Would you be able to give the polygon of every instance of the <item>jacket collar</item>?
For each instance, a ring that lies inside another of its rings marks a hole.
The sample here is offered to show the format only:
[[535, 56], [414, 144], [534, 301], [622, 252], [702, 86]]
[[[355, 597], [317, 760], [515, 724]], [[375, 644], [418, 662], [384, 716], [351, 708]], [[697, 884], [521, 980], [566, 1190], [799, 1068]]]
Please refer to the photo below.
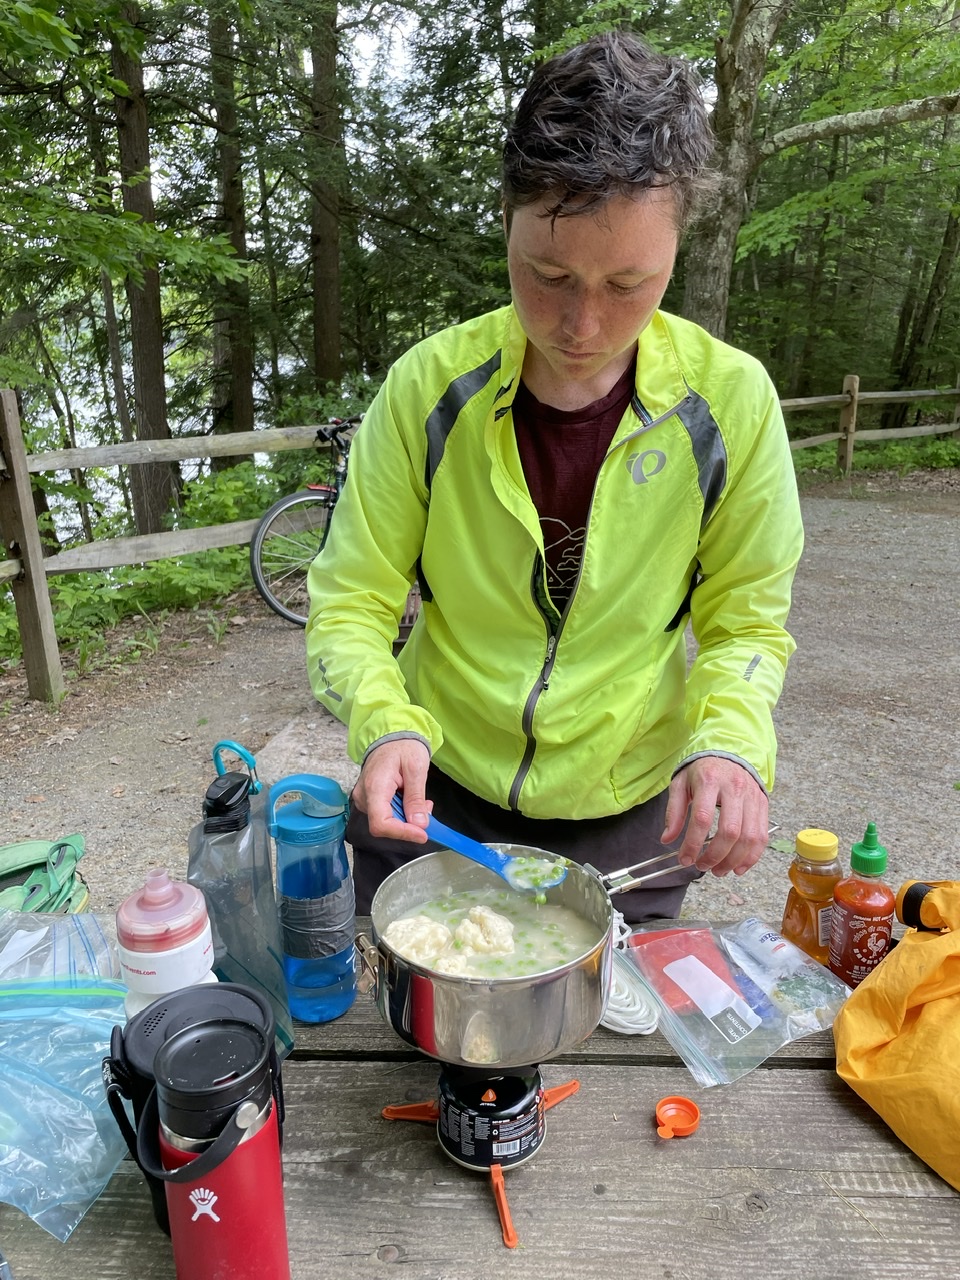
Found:
[[[684, 400], [689, 390], [678, 355], [670, 336], [664, 314], [658, 310], [639, 337], [636, 379], [636, 394], [643, 409], [650, 418], [657, 418], [671, 410]], [[511, 407], [521, 375], [527, 339], [512, 304], [504, 308], [499, 386], [494, 398], [494, 411], [498, 420]]]

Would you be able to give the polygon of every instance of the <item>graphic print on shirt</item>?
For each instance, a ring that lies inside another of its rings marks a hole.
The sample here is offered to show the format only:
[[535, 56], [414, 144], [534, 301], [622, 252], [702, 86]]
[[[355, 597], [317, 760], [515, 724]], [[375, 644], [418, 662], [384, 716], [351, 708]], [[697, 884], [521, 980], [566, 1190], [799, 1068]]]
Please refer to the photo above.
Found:
[[563, 520], [543, 516], [541, 523], [544, 541], [547, 587], [553, 601], [562, 609], [571, 594], [582, 560], [586, 531], [585, 524], [571, 530]]

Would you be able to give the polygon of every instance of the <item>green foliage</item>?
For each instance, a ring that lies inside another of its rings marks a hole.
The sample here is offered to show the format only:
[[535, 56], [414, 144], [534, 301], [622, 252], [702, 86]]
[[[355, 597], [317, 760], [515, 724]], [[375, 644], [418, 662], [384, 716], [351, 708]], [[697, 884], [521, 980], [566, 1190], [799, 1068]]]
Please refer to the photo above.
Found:
[[[204, 551], [136, 566], [123, 566], [101, 571], [52, 576], [49, 584], [58, 641], [64, 649], [74, 649], [76, 666], [81, 673], [98, 664], [104, 652], [103, 636], [124, 619], [139, 615], [145, 622], [125, 644], [129, 659], [155, 652], [160, 639], [163, 615], [174, 609], [194, 608], [223, 598], [250, 585], [247, 545]], [[259, 517], [272, 499], [273, 489], [269, 476], [261, 475], [251, 461], [226, 471], [204, 476], [186, 485], [181, 525], [195, 527]], [[20, 658], [21, 648], [12, 596], [8, 591], [0, 596], [0, 660]], [[97, 528], [98, 533], [105, 529], [102, 521]]]
[[0, 12], [0, 47], [6, 54], [3, 60], [37, 62], [48, 56], [70, 57], [78, 53], [78, 45], [70, 24], [59, 15], [54, 4], [28, 3], [24, 0], [16, 0], [13, 4]]
[[[732, 39], [730, 9], [692, 0], [673, 3], [568, 0], [503, 5], [500, 0], [428, 0], [369, 8], [344, 0], [337, 8], [337, 65], [315, 79], [312, 46], [333, 8], [260, 0], [208, 7], [170, 3], [130, 8], [113, 0], [11, 0], [0, 8], [0, 384], [18, 388], [30, 451], [117, 442], [124, 436], [117, 383], [136, 415], [130, 288], [155, 266], [160, 273], [168, 419], [172, 436], [224, 428], [218, 413], [231, 377], [229, 327], [239, 312], [249, 321], [257, 427], [326, 421], [365, 409], [391, 361], [423, 336], [507, 301], [509, 288], [499, 210], [499, 159], [504, 131], [536, 59], [603, 29], [627, 25], [661, 51], [687, 54], [711, 86], [717, 38]], [[784, 397], [838, 390], [845, 373], [857, 372], [864, 387], [954, 385], [960, 348], [960, 291], [949, 247], [960, 199], [960, 144], [954, 120], [939, 118], [782, 150], [752, 170], [731, 289], [726, 337], [762, 358]], [[791, 125], [955, 90], [960, 47], [952, 11], [927, 0], [826, 0], [785, 8], [753, 117], [755, 143]], [[186, 484], [182, 527], [250, 518], [307, 480], [329, 478], [328, 456], [298, 451], [219, 469]], [[153, 226], [123, 211], [114, 97], [128, 94], [111, 57], [118, 48], [142, 61], [148, 93], [150, 165], [157, 216]], [[59, 538], [69, 544], [92, 519], [96, 538], [130, 533], [128, 478], [114, 467], [41, 478]], [[314, 261], [318, 204], [338, 217], [339, 267], [319, 287], [338, 291], [344, 384], [320, 394], [315, 373]], [[150, 610], [203, 599], [233, 574], [229, 551], [212, 560], [140, 570]], [[134, 587], [132, 574], [98, 576], [103, 602], [92, 580], [65, 609], [80, 640]], [[235, 124], [219, 119], [210, 18], [227, 21]], [[227, 243], [223, 161], [226, 142], [238, 159], [246, 246]], [[950, 442], [899, 443], [913, 457], [949, 456]], [[683, 295], [683, 259], [666, 303], [677, 310]], [[857, 468], [873, 456], [871, 446], [857, 445]], [[800, 470], [820, 451], [795, 452]], [[2, 615], [0, 653], [11, 650]]]
[[[853, 472], [894, 471], [905, 474], [915, 471], [960, 467], [960, 441], [944, 437], [921, 437], [884, 441], [866, 441], [855, 445], [853, 456]], [[794, 466], [798, 475], [806, 473], [838, 473], [836, 464], [837, 452], [836, 445], [828, 443], [804, 449], [793, 449]]]
[[204, 475], [184, 484], [182, 498], [182, 510], [177, 523], [182, 528], [204, 527], [259, 517], [276, 496], [268, 477], [251, 461], [244, 461], [224, 470]]

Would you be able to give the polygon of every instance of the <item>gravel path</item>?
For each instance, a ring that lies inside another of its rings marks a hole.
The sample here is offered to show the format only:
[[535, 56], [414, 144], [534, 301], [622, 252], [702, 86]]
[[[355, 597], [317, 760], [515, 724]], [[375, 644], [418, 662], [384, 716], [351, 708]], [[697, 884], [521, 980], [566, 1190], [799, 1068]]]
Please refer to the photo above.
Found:
[[[822, 487], [802, 499], [808, 543], [797, 580], [791, 628], [799, 644], [776, 715], [780, 742], [779, 772], [770, 812], [788, 841], [804, 826], [824, 826], [838, 833], [844, 855], [872, 819], [890, 852], [889, 879], [895, 886], [907, 878], [950, 879], [960, 876], [960, 733], [956, 727], [960, 699], [960, 574], [960, 475], [937, 473], [927, 483], [911, 478]], [[114, 654], [140, 652], [142, 657], [70, 681], [71, 694], [57, 712], [27, 700], [21, 671], [0, 672], [0, 843], [81, 831], [88, 845], [82, 866], [95, 910], [112, 911], [155, 864], [185, 876], [186, 842], [212, 773], [210, 747], [223, 737], [241, 742], [256, 754], [266, 782], [297, 772], [325, 773], [349, 788], [358, 771], [345, 755], [345, 731], [312, 701], [303, 667], [302, 634], [268, 613], [256, 597], [230, 600], [218, 616], [229, 623], [219, 645], [208, 615], [188, 614], [165, 620], [158, 645], [136, 645], [136, 625], [110, 638]], [[684, 915], [718, 921], [757, 914], [778, 923], [787, 887], [787, 853], [771, 847], [758, 867], [741, 879], [707, 877], [688, 892]]]

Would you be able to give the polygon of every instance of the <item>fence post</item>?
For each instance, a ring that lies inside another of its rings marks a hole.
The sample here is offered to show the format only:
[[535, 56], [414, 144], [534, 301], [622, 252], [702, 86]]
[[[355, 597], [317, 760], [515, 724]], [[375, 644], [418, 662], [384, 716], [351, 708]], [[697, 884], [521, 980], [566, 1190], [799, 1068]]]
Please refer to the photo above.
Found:
[[951, 420], [951, 424], [956, 428], [951, 434], [951, 438], [956, 439], [960, 439], [960, 375], [959, 373], [956, 386], [958, 396], [954, 403], [954, 408]]
[[852, 466], [855, 439], [859, 386], [859, 375], [849, 374], [844, 377], [842, 390], [850, 396], [848, 403], [841, 408], [839, 424], [839, 429], [842, 435], [838, 443], [837, 464], [845, 477], [849, 476]]
[[15, 393], [7, 388], [0, 391], [0, 529], [9, 554], [22, 562], [22, 573], [11, 584], [20, 632], [29, 697], [52, 702], [60, 701], [65, 689], [44, 565]]

